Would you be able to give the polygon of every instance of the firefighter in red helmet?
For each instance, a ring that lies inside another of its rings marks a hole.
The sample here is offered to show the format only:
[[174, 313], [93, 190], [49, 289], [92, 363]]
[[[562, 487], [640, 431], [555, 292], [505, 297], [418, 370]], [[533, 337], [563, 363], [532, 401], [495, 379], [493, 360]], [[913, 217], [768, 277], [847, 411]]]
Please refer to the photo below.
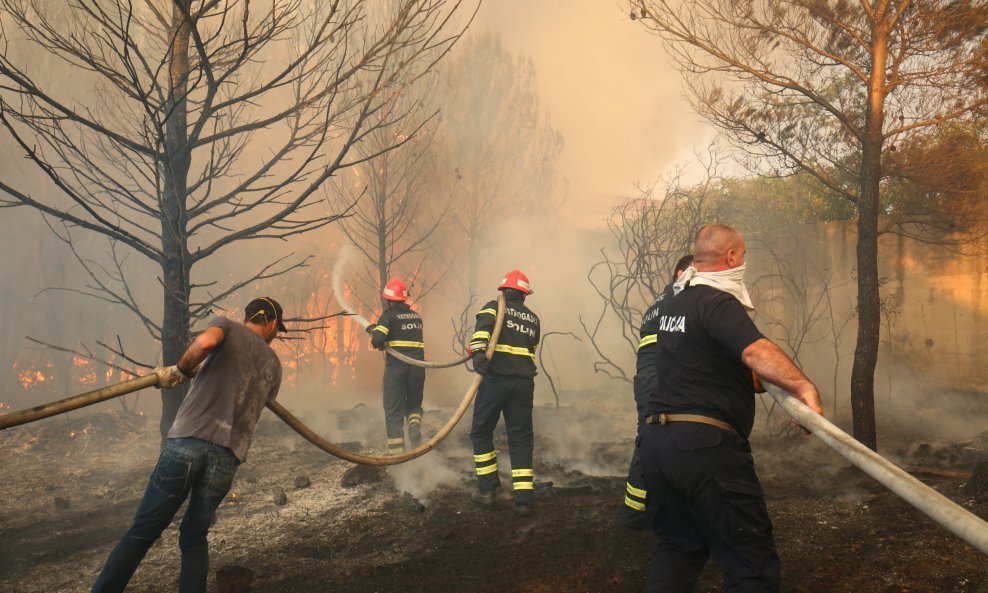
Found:
[[540, 323], [538, 317], [525, 306], [525, 298], [532, 293], [528, 279], [521, 271], [513, 270], [502, 279], [499, 288], [504, 294], [506, 302], [505, 319], [492, 358], [488, 361], [485, 352], [495, 324], [497, 301], [491, 300], [477, 313], [475, 329], [469, 347], [476, 373], [484, 375], [475, 400], [471, 432], [478, 488], [474, 500], [483, 505], [492, 505], [496, 499], [495, 491], [500, 485], [497, 453], [493, 443], [493, 431], [503, 413], [508, 443], [515, 508], [522, 515], [531, 514], [534, 502], [533, 448], [534, 444], [533, 418], [534, 378], [536, 374], [535, 351], [540, 339]]
[[[408, 441], [412, 450], [421, 444], [421, 425], [425, 370], [402, 361], [392, 356], [386, 356], [383, 386], [383, 398], [389, 454], [401, 454], [405, 449], [405, 423], [408, 423]], [[407, 305], [408, 288], [400, 279], [391, 279], [381, 293], [387, 305], [377, 322], [367, 327], [373, 347], [383, 351], [387, 346], [406, 356], [424, 361], [423, 323], [420, 316]]]

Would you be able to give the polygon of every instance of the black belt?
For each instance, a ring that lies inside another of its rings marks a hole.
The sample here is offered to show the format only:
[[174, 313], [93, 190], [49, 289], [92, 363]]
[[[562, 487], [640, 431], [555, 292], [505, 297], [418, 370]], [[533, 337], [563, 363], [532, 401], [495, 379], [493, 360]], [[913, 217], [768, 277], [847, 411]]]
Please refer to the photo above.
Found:
[[651, 414], [646, 417], [645, 422], [647, 424], [663, 426], [671, 422], [690, 422], [701, 423], [711, 425], [730, 432], [736, 433], [736, 430], [729, 424], [718, 419], [706, 416], [691, 414], [669, 414], [662, 413], [658, 414]]

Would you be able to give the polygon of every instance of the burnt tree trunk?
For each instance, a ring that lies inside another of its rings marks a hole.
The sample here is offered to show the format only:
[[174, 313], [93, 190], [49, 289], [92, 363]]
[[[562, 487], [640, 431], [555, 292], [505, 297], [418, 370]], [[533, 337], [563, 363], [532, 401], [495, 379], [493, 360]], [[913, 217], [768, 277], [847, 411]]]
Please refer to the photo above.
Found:
[[378, 266], [378, 284], [377, 291], [382, 307], [382, 312], [388, 308], [388, 303], [383, 294], [383, 290], [389, 279], [391, 246], [389, 239], [394, 234], [394, 229], [389, 228], [388, 195], [389, 188], [387, 182], [387, 158], [383, 158], [380, 163], [373, 166], [379, 167], [378, 178], [373, 187], [377, 193], [376, 198], [377, 204]]
[[882, 156], [885, 90], [888, 49], [888, 31], [883, 19], [879, 18], [874, 26], [871, 45], [872, 65], [865, 115], [865, 126], [862, 132], [862, 158], [857, 227], [858, 307], [859, 320], [855, 356], [851, 378], [851, 395], [853, 436], [871, 449], [877, 450], [877, 437], [874, 398], [874, 378], [878, 355], [881, 321], [878, 264], [878, 216], [880, 208], [880, 185], [882, 174]]
[[[161, 199], [161, 212], [163, 258], [161, 262], [163, 286], [162, 353], [164, 366], [176, 364], [190, 341], [189, 280], [191, 265], [188, 248], [186, 200], [188, 174], [191, 162], [191, 150], [188, 139], [187, 118], [187, 98], [189, 70], [190, 23], [184, 15], [189, 14], [190, 0], [175, 0], [172, 17], [170, 64], [170, 94], [165, 122], [162, 170], [163, 188]], [[187, 387], [184, 385], [174, 389], [161, 390], [162, 410], [160, 426], [163, 441], [186, 394]]]

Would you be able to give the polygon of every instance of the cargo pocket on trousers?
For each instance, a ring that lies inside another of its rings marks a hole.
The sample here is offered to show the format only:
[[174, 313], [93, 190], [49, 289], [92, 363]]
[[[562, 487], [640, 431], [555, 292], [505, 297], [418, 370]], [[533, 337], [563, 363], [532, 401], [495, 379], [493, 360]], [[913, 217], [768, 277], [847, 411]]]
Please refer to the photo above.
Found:
[[724, 478], [714, 477], [720, 489], [721, 499], [721, 508], [714, 527], [727, 542], [736, 543], [772, 536], [772, 528], [765, 505], [763, 490], [758, 483], [736, 478]]

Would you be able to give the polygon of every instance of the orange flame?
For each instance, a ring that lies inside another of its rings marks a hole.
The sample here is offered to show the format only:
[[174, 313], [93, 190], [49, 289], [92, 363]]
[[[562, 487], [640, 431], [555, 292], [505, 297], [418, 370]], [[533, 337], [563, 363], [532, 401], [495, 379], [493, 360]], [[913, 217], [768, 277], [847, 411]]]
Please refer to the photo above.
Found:
[[30, 389], [49, 380], [40, 370], [31, 369], [18, 373], [19, 381], [25, 390]]
[[[354, 379], [358, 373], [355, 364], [360, 352], [370, 350], [369, 340], [359, 324], [347, 317], [326, 319], [325, 326], [302, 335], [300, 339], [273, 344], [284, 365], [283, 385], [290, 388], [308, 376], [337, 387], [341, 380]], [[53, 355], [25, 351], [12, 366], [12, 374], [17, 378], [22, 390], [42, 394], [58, 394], [78, 387], [130, 380], [134, 375], [127, 370], [133, 366], [111, 354], [107, 361], [97, 361], [78, 355], [72, 355], [66, 359], [46, 358]], [[329, 285], [329, 275], [327, 271], [303, 300], [300, 313], [306, 317], [317, 318], [328, 314], [337, 309], [337, 304]], [[69, 360], [70, 372], [56, 372], [55, 366], [61, 366], [61, 360]], [[353, 289], [348, 286], [344, 289], [346, 301], [353, 301]], [[352, 313], [373, 315], [358, 304]], [[0, 401], [0, 415], [11, 406]], [[140, 377], [148, 371], [134, 369]], [[68, 385], [60, 384], [67, 379]], [[121, 367], [110, 366], [115, 363]]]
[[[90, 436], [89, 435], [89, 431], [92, 427], [92, 423], [88, 422], [86, 426], [82, 429], [81, 434], [86, 437]], [[73, 431], [68, 432], [68, 437], [73, 438], [81, 433], [73, 430]]]

